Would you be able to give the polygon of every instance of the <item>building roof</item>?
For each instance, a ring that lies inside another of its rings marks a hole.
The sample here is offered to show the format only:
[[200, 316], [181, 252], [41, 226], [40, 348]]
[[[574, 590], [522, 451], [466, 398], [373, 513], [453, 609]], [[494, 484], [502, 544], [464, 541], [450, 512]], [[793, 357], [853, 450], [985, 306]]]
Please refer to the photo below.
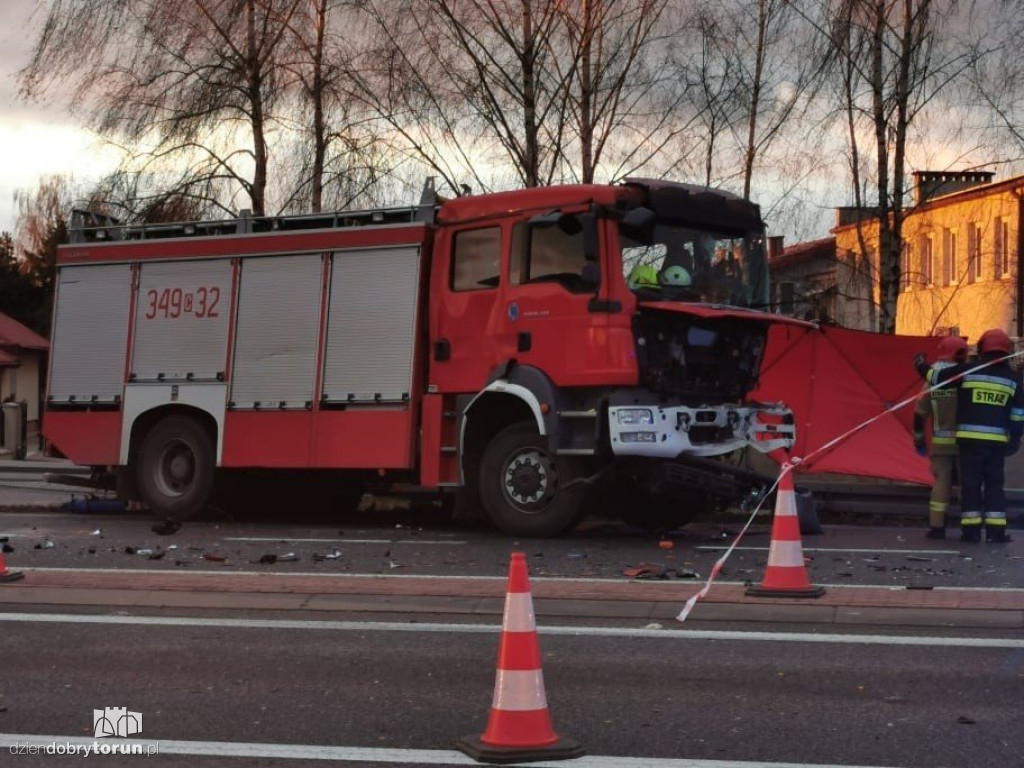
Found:
[[16, 366], [20, 364], [19, 358], [15, 355], [9, 352], [0, 349], [0, 367]]
[[[956, 204], [995, 194], [1011, 191], [1024, 187], [1024, 175], [1018, 175], [1001, 181], [981, 184], [950, 193], [929, 198], [919, 204], [904, 208], [902, 213], [904, 217], [909, 215], [931, 210], [952, 204]], [[845, 224], [839, 224], [829, 231], [835, 233], [845, 229], [856, 227], [858, 222], [852, 222]], [[874, 217], [869, 214], [865, 216], [864, 221], [877, 220], [877, 213]]]
[[10, 316], [0, 312], [0, 345], [25, 349], [46, 350], [50, 347], [47, 340], [34, 332]]
[[772, 270], [788, 267], [818, 258], [833, 258], [835, 253], [835, 237], [828, 237], [796, 244], [785, 248], [781, 254], [770, 260], [768, 267]]

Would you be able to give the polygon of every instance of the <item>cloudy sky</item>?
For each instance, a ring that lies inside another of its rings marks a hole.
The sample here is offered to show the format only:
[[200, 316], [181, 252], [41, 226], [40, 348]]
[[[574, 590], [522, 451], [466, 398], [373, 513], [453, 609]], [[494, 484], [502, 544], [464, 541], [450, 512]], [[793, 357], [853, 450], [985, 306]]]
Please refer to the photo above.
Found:
[[41, 103], [27, 104], [18, 99], [16, 74], [27, 61], [35, 33], [30, 27], [37, 4], [36, 0], [0, 0], [0, 146], [4, 147], [2, 169], [0, 173], [0, 231], [13, 231], [16, 210], [14, 195], [17, 189], [34, 189], [41, 175], [52, 173], [72, 174], [77, 180], [87, 180], [102, 175], [103, 170], [110, 167], [109, 152], [105, 153], [97, 143], [94, 136], [78, 127], [62, 105]]

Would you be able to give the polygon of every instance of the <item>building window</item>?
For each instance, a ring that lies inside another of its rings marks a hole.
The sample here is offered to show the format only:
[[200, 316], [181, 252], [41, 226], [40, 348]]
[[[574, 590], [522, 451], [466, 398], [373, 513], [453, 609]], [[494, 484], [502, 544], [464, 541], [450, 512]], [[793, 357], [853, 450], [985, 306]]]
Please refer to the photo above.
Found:
[[781, 314], [788, 315], [794, 314], [795, 309], [796, 297], [795, 284], [792, 282], [779, 282], [779, 310]]
[[921, 236], [919, 243], [921, 284], [928, 286], [932, 285], [934, 281], [933, 266], [933, 256], [932, 239], [927, 236]]
[[995, 275], [996, 279], [1008, 276], [1010, 273], [1010, 257], [1009, 226], [1008, 219], [1000, 218], [995, 221]]
[[497, 227], [460, 231], [455, 235], [450, 286], [453, 291], [471, 291], [495, 288], [499, 285], [500, 269], [500, 252], [501, 230]]
[[957, 256], [957, 232], [953, 229], [945, 229], [943, 235], [942, 284], [946, 286], [955, 285], [958, 281]]
[[981, 280], [983, 276], [982, 267], [982, 251], [981, 247], [982, 237], [981, 225], [977, 223], [971, 223], [968, 227], [967, 282], [973, 283]]
[[911, 267], [912, 261], [911, 246], [909, 241], [903, 240], [900, 255], [900, 288], [902, 292], [908, 290], [911, 284]]

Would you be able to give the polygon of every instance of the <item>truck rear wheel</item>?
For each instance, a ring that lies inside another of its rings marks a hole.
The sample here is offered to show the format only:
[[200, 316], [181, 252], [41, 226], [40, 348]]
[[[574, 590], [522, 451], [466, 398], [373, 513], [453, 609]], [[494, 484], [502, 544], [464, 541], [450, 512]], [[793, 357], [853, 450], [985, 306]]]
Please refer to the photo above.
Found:
[[505, 428], [494, 437], [484, 450], [480, 467], [480, 493], [484, 508], [492, 522], [503, 531], [518, 536], [548, 537], [559, 534], [577, 521], [581, 508], [582, 495], [579, 489], [565, 489], [566, 484], [579, 475], [578, 462], [568, 457], [558, 456], [549, 451], [546, 438], [538, 434], [530, 423], [517, 423]]
[[205, 504], [213, 488], [215, 461], [213, 441], [208, 433], [195, 419], [185, 416], [172, 416], [158, 422], [143, 438], [136, 459], [136, 481], [140, 497], [156, 515], [182, 520], [195, 516]]

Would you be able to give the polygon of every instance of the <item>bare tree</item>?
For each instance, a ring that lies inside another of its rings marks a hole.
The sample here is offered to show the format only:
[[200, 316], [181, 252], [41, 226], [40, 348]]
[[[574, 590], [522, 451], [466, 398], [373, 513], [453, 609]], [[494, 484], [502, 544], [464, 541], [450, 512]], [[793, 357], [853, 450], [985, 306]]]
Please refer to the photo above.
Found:
[[684, 97], [668, 88], [668, 41], [674, 37], [673, 20], [665, 0], [579, 0], [557, 4], [562, 22], [543, 43], [551, 52], [547, 58], [557, 70], [556, 82], [566, 89], [565, 101], [571, 120], [572, 136], [565, 139], [567, 153], [572, 144], [579, 146], [576, 164], [567, 154], [565, 160], [580, 181], [591, 184], [609, 149], [617, 152], [618, 167], [610, 170], [611, 177], [645, 165], [661, 153], [680, 134], [679, 107]]
[[55, 0], [50, 6], [30, 62], [20, 75], [22, 94], [36, 98], [71, 84], [75, 104], [100, 133], [129, 146], [136, 169], [161, 174], [173, 162], [187, 161], [191, 172], [178, 176], [174, 194], [197, 196], [222, 205], [221, 193], [240, 188], [257, 216], [266, 213], [269, 153], [268, 138], [278, 122], [274, 110], [283, 95], [278, 55], [288, 24], [302, 0]]
[[441, 0], [379, 0], [366, 3], [366, 18], [372, 34], [349, 74], [353, 95], [367, 105], [397, 138], [395, 148], [438, 172], [452, 191], [459, 193], [463, 178], [487, 189], [490, 173], [480, 168], [509, 169], [525, 187], [551, 182], [561, 161], [565, 105], [565, 83], [555, 82], [546, 43], [560, 19], [555, 3], [550, 0], [468, 0], [458, 3]]
[[[943, 36], [943, 24], [956, 14], [958, 3], [954, 0], [847, 0], [823, 5], [822, 17], [831, 45], [833, 70], [839, 76], [850, 143], [851, 170], [859, 209], [862, 128], [866, 124], [872, 137], [874, 203], [870, 226], [877, 227], [879, 304], [878, 331], [889, 333], [895, 332], [897, 300], [900, 288], [901, 260], [908, 131], [921, 110], [950, 84], [964, 74], [973, 58], [968, 47]], [[861, 260], [867, 255], [866, 241], [861, 231]]]

